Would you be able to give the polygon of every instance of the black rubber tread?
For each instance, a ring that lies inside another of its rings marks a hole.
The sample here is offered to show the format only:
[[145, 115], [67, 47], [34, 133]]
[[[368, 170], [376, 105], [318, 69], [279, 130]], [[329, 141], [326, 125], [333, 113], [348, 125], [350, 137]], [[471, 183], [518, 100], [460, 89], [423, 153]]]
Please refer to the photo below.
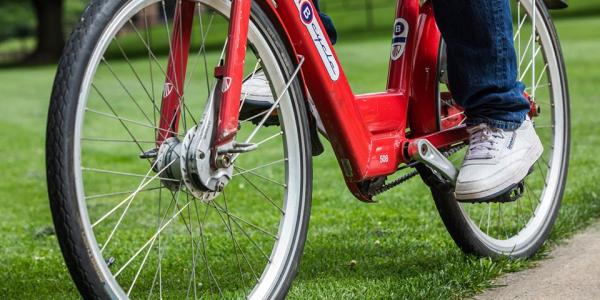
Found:
[[[48, 193], [53, 220], [59, 244], [66, 264], [78, 290], [84, 299], [115, 299], [115, 295], [105, 283], [94, 258], [80, 217], [75, 185], [74, 160], [74, 134], [80, 85], [93, 50], [104, 29], [109, 24], [113, 16], [129, 1], [115, 0], [92, 0], [83, 13], [81, 19], [69, 38], [58, 66], [49, 107], [46, 136], [46, 161]], [[303, 170], [302, 185], [304, 189], [301, 197], [305, 203], [301, 217], [301, 226], [298, 230], [294, 255], [289, 258], [288, 270], [275, 289], [271, 298], [276, 299], [284, 298], [288, 291], [297, 272], [306, 239], [311, 208], [312, 190], [312, 160], [309, 127], [303, 93], [299, 80], [295, 79], [290, 88], [299, 134]], [[296, 66], [278, 32], [257, 4], [253, 1], [252, 10], [252, 19], [264, 35], [270, 46], [275, 48], [274, 53], [288, 81]]]
[[74, 30], [65, 48], [64, 53], [60, 61], [53, 88], [48, 115], [46, 145], [47, 182], [51, 209], [57, 236], [65, 261], [75, 283], [82, 296], [86, 299], [108, 299], [104, 288], [104, 284], [98, 275], [98, 269], [90, 255], [91, 251], [80, 220], [74, 184], [73, 161], [73, 136], [70, 129], [74, 128], [79, 88], [74, 83], [82, 78], [86, 64], [78, 63], [88, 59], [91, 54], [92, 47], [83, 47], [94, 43], [102, 30], [96, 26], [103, 19], [109, 18], [107, 13], [114, 11], [119, 1], [92, 1], [83, 12], [80, 22]]
[[[272, 293], [270, 299], [283, 299], [287, 294], [298, 271], [306, 240], [311, 209], [312, 195], [312, 136], [310, 132], [309, 114], [302, 87], [300, 76], [297, 76], [290, 87], [292, 96], [292, 100], [296, 113], [297, 128], [301, 129], [300, 135], [301, 137], [301, 156], [304, 157], [303, 161], [303, 170], [305, 174], [301, 179], [305, 188], [303, 197], [305, 204], [301, 222], [304, 226], [301, 227], [297, 238], [295, 251], [292, 257], [288, 257], [288, 272], [286, 272], [285, 277], [280, 279], [275, 289]], [[293, 73], [297, 69], [296, 59], [290, 53], [284, 38], [255, 0], [252, 4], [252, 19], [270, 42], [271, 47], [276, 48], [274, 52], [281, 67], [283, 68], [286, 81], [290, 80]]]
[[455, 242], [464, 253], [486, 257], [507, 256], [513, 258], [526, 258], [530, 257], [536, 253], [546, 240], [551, 232], [554, 223], [557, 218], [567, 178], [570, 148], [570, 122], [569, 97], [567, 75], [559, 39], [548, 10], [542, 2], [537, 2], [538, 12], [542, 14], [544, 21], [552, 36], [554, 49], [557, 55], [564, 94], [562, 96], [565, 103], [565, 116], [567, 129], [564, 136], [566, 146], [565, 150], [562, 154], [563, 158], [563, 171], [560, 181], [561, 185], [556, 196], [555, 204], [541, 232], [535, 240], [522, 252], [509, 254], [496, 252], [479, 240], [461, 211], [459, 204], [454, 197], [453, 188], [441, 183], [436, 176], [427, 167], [422, 167], [418, 168], [423, 179], [430, 187], [437, 208], [445, 226]]

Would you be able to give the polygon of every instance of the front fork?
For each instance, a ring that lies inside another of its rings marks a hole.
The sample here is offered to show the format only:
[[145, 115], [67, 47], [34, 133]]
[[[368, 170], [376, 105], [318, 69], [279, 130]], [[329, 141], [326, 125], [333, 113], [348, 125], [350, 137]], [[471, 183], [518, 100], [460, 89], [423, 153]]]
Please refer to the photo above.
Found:
[[176, 5], [176, 9], [171, 32], [171, 44], [168, 63], [161, 104], [159, 129], [156, 138], [156, 144], [158, 148], [167, 139], [177, 135], [180, 116], [181, 112], [184, 108], [184, 89], [191, 35], [195, 9], [195, 3], [190, 1], [178, 1]]
[[[252, 0], [232, 0], [230, 23], [226, 45], [225, 59], [215, 69], [215, 75], [217, 82], [213, 97], [215, 104], [214, 115], [218, 116], [212, 143], [213, 153], [217, 153], [218, 148], [232, 142], [238, 130], [241, 88], [243, 79], [251, 6]], [[177, 2], [173, 25], [169, 58], [161, 106], [160, 123], [156, 141], [157, 146], [161, 145], [166, 139], [177, 135], [180, 116], [181, 112], [184, 108], [183, 104], [184, 86], [195, 9], [197, 2], [185, 0], [181, 0]]]

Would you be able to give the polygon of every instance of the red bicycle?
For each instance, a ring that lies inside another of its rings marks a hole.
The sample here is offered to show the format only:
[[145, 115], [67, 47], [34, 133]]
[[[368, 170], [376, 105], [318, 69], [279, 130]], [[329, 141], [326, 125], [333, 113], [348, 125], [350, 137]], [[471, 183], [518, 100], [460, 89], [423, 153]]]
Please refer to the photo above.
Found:
[[[361, 201], [372, 202], [374, 197], [419, 174], [429, 187], [448, 232], [464, 252], [484, 256], [530, 257], [546, 240], [559, 210], [567, 173], [569, 146], [569, 102], [565, 69], [557, 35], [544, 1], [521, 0], [514, 2], [515, 43], [521, 79], [526, 85], [533, 119], [546, 150], [524, 183], [501, 201], [479, 204], [459, 203], [453, 197], [453, 181], [467, 135], [462, 109], [456, 105], [447, 87], [444, 44], [437, 29], [430, 1], [398, 1], [394, 23], [387, 88], [380, 93], [354, 94], [311, 0], [270, 1], [224, 0], [95, 0], [90, 3], [69, 42], [59, 66], [50, 105], [47, 135], [47, 174], [50, 201], [59, 243], [72, 276], [84, 298], [282, 298], [289, 290], [303, 252], [311, 206], [312, 180], [312, 156], [322, 152], [316, 119], [322, 118], [325, 138], [331, 143], [349, 190]], [[259, 72], [266, 74], [273, 104], [250, 114], [242, 86]]]

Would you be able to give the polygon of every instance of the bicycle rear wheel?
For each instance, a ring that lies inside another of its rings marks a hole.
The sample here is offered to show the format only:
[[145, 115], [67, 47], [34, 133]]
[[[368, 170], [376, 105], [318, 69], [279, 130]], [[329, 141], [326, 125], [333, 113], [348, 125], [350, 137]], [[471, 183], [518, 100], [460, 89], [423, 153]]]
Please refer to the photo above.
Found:
[[[437, 208], [447, 229], [458, 246], [466, 253], [484, 256], [496, 256], [500, 255], [519, 258], [525, 258], [534, 254], [542, 245], [550, 233], [558, 213], [567, 177], [570, 139], [569, 100], [566, 73], [559, 40], [548, 11], [542, 1], [535, 1], [535, 7], [532, 0], [520, 0], [515, 3], [513, 12], [516, 17], [514, 21], [514, 37], [519, 69], [519, 78], [527, 87], [526, 91], [541, 108], [541, 115], [534, 118], [535, 128], [544, 146], [544, 153], [525, 180], [523, 197], [515, 202], [503, 203], [484, 203], [480, 204], [460, 203], [455, 200], [452, 188], [439, 184], [431, 170], [421, 168], [421, 174], [430, 185]], [[441, 112], [456, 112], [452, 99], [439, 98]], [[461, 120], [460, 116], [449, 114], [440, 116], [440, 124]], [[451, 157], [456, 166], [460, 165], [464, 150]], [[443, 78], [444, 71], [440, 70], [440, 78]], [[443, 91], [443, 81], [440, 85]], [[449, 95], [443, 92], [439, 95]]]
[[[155, 0], [104, 1], [96, 0], [89, 5], [69, 42], [59, 67], [52, 95], [47, 132], [47, 173], [50, 202], [57, 234], [67, 266], [82, 296], [87, 299], [164, 298], [242, 298], [263, 299], [284, 297], [297, 271], [305, 240], [310, 211], [312, 179], [310, 141], [303, 92], [294, 73], [297, 69], [276, 29], [257, 5], [253, 4], [245, 73], [250, 76], [263, 69], [271, 84], [272, 97], [280, 99], [272, 115], [258, 114], [240, 122], [238, 140], [255, 143], [259, 150], [238, 155], [233, 164], [231, 178], [223, 190], [215, 194], [201, 193], [171, 175], [179, 169], [159, 167], [161, 152], [152, 157], [160, 119], [160, 102], [163, 94], [177, 91], [165, 81], [168, 53], [173, 53], [177, 25], [174, 17], [185, 3], [193, 10], [192, 45], [183, 93], [179, 95], [180, 127], [171, 141], [180, 142], [190, 137], [191, 128], [208, 122], [209, 115], [202, 114], [215, 86], [214, 68], [221, 61], [226, 43], [230, 0], [175, 1]], [[278, 118], [277, 126], [257, 126], [253, 121], [264, 117]], [[174, 148], [172, 165], [188, 159]]]

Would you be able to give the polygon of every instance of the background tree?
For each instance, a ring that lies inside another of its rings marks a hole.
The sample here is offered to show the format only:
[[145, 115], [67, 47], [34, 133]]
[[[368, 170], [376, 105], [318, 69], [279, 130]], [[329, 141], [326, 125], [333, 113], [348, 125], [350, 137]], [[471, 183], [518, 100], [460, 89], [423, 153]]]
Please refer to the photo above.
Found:
[[1, 51], [12, 53], [11, 57], [25, 57], [24, 62], [28, 64], [56, 62], [64, 46], [65, 40], [65, 34], [69, 32], [78, 19], [87, 1], [81, 0], [32, 0], [28, 1], [16, 0], [0, 0], [0, 43], [18, 40], [28, 48], [15, 49], [14, 47], [4, 48], [0, 47]]
[[32, 62], [36, 63], [51, 62], [57, 60], [60, 56], [65, 43], [63, 24], [63, 12], [64, 0], [32, 0], [32, 5], [34, 9], [37, 21], [36, 34], [37, 45], [35, 50], [29, 58]]

